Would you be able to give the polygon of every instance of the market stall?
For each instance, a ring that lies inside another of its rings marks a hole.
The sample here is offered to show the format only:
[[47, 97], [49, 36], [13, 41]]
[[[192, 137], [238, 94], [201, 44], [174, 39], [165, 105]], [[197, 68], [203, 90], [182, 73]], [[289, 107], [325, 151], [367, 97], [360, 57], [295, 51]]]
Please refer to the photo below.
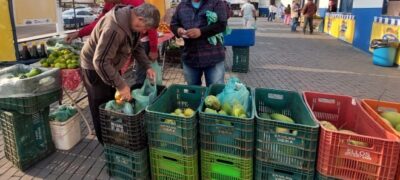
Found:
[[334, 13], [326, 13], [325, 17], [324, 32], [329, 34], [334, 37], [342, 40], [346, 42], [351, 44], [353, 43], [355, 28], [355, 16], [350, 14]]
[[[376, 17], [374, 18], [374, 22], [372, 26], [372, 30], [370, 42], [371, 42], [375, 39], [380, 39], [387, 40], [390, 42], [395, 42], [399, 43], [400, 41], [400, 18], [396, 17], [386, 16], [379, 16], [381, 17]], [[400, 49], [398, 49], [397, 52], [395, 63], [399, 65], [400, 65]], [[373, 52], [373, 48], [370, 48], [370, 51]]]

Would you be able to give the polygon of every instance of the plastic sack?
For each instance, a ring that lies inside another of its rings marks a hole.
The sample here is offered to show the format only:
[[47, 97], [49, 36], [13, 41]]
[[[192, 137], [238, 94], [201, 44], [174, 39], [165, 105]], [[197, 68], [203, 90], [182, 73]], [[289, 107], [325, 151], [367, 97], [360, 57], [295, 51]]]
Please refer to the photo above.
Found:
[[146, 79], [143, 84], [142, 88], [133, 90], [132, 92], [132, 96], [134, 100], [135, 98], [135, 112], [139, 112], [149, 105], [150, 103], [154, 101], [157, 96], [157, 89], [155, 85], [152, 85], [148, 79]]
[[108, 110], [114, 111], [119, 113], [123, 113], [127, 115], [134, 115], [133, 107], [131, 103], [127, 102], [123, 102], [125, 103], [121, 105], [117, 104], [115, 100], [111, 100], [105, 104], [105, 109]]
[[227, 103], [233, 106], [234, 105], [238, 103], [243, 106], [244, 109], [247, 110], [249, 105], [249, 97], [250, 93], [249, 91], [243, 83], [241, 83], [239, 79], [235, 77], [233, 77], [228, 80], [228, 82], [225, 86], [225, 87], [221, 93], [217, 95], [218, 100], [223, 104]]
[[11, 98], [20, 97], [29, 97], [41, 95], [61, 89], [61, 77], [59, 69], [43, 68], [38, 68], [43, 72], [36, 76], [28, 78], [23, 79], [17, 78], [18, 74], [29, 72], [33, 67], [25, 65], [18, 64], [0, 70], [0, 98], [6, 98], [13, 97]]
[[64, 122], [66, 121], [77, 113], [77, 111], [74, 107], [70, 106], [61, 105], [56, 111], [52, 112], [49, 116], [51, 120], [54, 120], [60, 122]]
[[161, 66], [157, 63], [159, 62], [155, 62], [151, 64], [151, 68], [156, 72], [156, 84], [158, 85], [162, 85], [163, 81], [162, 77], [162, 73]]
[[48, 39], [46, 42], [47, 51], [51, 53], [52, 52], [59, 49], [68, 49], [77, 54], [80, 54], [80, 52], [83, 46], [83, 43], [78, 41], [74, 41], [70, 44], [67, 44], [64, 40], [64, 38], [58, 38], [55, 37]]

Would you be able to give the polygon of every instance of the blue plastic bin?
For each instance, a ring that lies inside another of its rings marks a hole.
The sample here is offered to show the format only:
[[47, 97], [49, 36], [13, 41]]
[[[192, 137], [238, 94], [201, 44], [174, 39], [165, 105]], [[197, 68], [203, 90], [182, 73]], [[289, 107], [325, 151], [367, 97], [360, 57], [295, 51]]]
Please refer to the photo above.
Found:
[[259, 8], [259, 13], [261, 17], [268, 17], [269, 13], [269, 9], [267, 8]]
[[229, 35], [224, 36], [224, 45], [227, 46], [254, 46], [255, 44], [255, 29], [232, 29], [232, 33]]
[[397, 49], [393, 47], [380, 47], [382, 48], [378, 48], [374, 49], [373, 56], [373, 64], [378, 66], [389, 67], [393, 66], [395, 60]]

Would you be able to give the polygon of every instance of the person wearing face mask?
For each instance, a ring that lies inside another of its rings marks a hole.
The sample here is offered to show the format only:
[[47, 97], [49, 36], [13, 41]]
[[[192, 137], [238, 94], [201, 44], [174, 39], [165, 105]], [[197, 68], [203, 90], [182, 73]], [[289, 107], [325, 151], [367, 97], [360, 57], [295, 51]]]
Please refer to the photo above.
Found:
[[[171, 29], [176, 36], [184, 38], [184, 46], [182, 58], [183, 68], [185, 80], [190, 85], [202, 85], [202, 77], [204, 73], [207, 86], [216, 83], [224, 84], [225, 65], [224, 67], [225, 53], [224, 45], [220, 42], [212, 45], [208, 40], [208, 38], [224, 32], [227, 25], [227, 15], [226, 4], [220, 0], [183, 0], [178, 6], [176, 12], [173, 17], [171, 23]], [[216, 23], [208, 24], [207, 16], [206, 15], [211, 13], [216, 15]]]
[[146, 72], [149, 78], [154, 80], [155, 76], [154, 70], [150, 68], [150, 63], [143, 47], [140, 41], [140, 34], [158, 26], [160, 21], [160, 14], [156, 7], [146, 3], [136, 7], [117, 5], [112, 10], [99, 20], [97, 24], [94, 28], [88, 41], [83, 46], [80, 57], [81, 61], [82, 73], [84, 84], [87, 91], [90, 110], [97, 137], [99, 142], [103, 143], [101, 134], [101, 130], [99, 114], [99, 106], [113, 99], [116, 91], [118, 91], [123, 101], [128, 101], [132, 100], [130, 87], [123, 79], [119, 71], [128, 60], [129, 55], [134, 57], [140, 66], [145, 68], [142, 70]]
[[[144, 3], [144, 0], [104, 0], [105, 3], [102, 11], [96, 19], [90, 24], [84, 27], [77, 32], [72, 33], [67, 35], [65, 39], [66, 43], [71, 43], [75, 39], [84, 37], [89, 36], [95, 27], [99, 20], [117, 4], [128, 5], [132, 5], [130, 6], [136, 7]], [[156, 29], [151, 29], [146, 32], [142, 33], [141, 37], [148, 37], [148, 41], [143, 42], [143, 45], [150, 60], [154, 61], [158, 59], [158, 34]], [[145, 68], [143, 68], [136, 64], [135, 69], [135, 74], [134, 78], [135, 84], [143, 84], [146, 76], [146, 72], [141, 70]], [[133, 61], [129, 59], [127, 63], [121, 71], [124, 73], [129, 67]]]

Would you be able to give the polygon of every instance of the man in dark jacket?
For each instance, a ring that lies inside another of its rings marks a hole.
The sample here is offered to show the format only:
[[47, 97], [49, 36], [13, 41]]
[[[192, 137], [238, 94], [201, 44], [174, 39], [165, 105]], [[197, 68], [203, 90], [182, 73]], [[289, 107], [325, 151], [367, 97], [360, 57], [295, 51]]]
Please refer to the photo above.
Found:
[[[225, 69], [224, 65], [225, 55], [224, 45], [219, 42], [215, 45], [209, 43], [208, 38], [220, 33], [224, 31], [227, 25], [227, 15], [226, 6], [224, 2], [220, 0], [183, 0], [177, 8], [177, 10], [172, 19], [171, 28], [175, 35], [179, 37], [183, 37], [185, 41], [185, 45], [182, 57], [183, 66], [185, 79], [189, 85], [201, 85], [202, 83], [201, 79], [204, 73], [207, 86], [216, 83], [224, 83], [224, 79]], [[218, 22], [208, 25], [206, 14], [207, 11], [215, 12], [217, 14]]]
[[119, 71], [128, 60], [128, 57], [132, 55], [145, 70], [150, 79], [155, 78], [155, 73], [150, 67], [149, 60], [140, 42], [140, 35], [152, 28], [157, 28], [160, 20], [160, 16], [159, 11], [152, 5], [148, 4], [144, 4], [134, 8], [130, 6], [117, 6], [98, 21], [90, 37], [83, 47], [80, 55], [81, 61], [82, 72], [84, 83], [88, 96], [89, 105], [96, 134], [99, 142], [103, 144], [101, 132], [99, 114], [99, 106], [102, 104], [114, 99], [114, 95], [117, 89], [121, 97], [122, 101], [127, 101], [131, 100], [131, 91], [129, 86], [123, 79], [119, 73]]
[[304, 23], [303, 32], [305, 35], [307, 26], [308, 24], [310, 29], [310, 34], [314, 33], [313, 32], [313, 18], [317, 11], [317, 7], [316, 6], [312, 0], [308, 0], [308, 1], [304, 8], [303, 9], [302, 13], [304, 17]]

